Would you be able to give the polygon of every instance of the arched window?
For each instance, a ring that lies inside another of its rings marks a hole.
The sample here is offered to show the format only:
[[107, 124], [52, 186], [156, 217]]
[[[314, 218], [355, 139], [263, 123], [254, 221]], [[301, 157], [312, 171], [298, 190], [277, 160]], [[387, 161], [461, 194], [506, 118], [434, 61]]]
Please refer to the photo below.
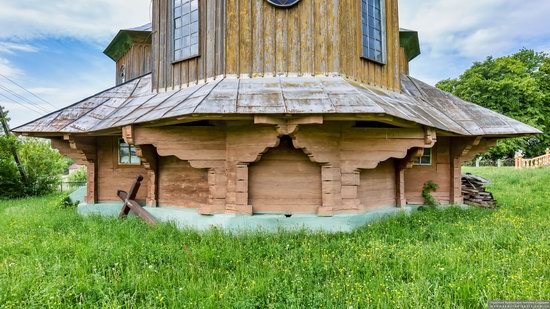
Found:
[[199, 0], [172, 0], [173, 6], [173, 60], [176, 61], [188, 59], [199, 55]]
[[384, 0], [362, 0], [362, 48], [363, 46], [362, 56], [367, 59], [382, 63], [386, 63], [386, 21]]

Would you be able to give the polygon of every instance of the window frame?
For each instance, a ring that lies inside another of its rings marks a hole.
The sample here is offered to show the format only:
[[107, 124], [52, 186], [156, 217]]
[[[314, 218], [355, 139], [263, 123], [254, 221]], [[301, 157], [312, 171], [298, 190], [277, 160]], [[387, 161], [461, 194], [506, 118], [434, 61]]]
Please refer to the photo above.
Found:
[[[424, 151], [422, 156], [417, 158], [414, 162], [413, 165], [416, 166], [432, 166], [433, 164], [433, 149], [431, 148], [424, 148]], [[428, 163], [425, 163], [421, 160], [426, 157], [430, 158]], [[429, 152], [429, 154], [425, 154], [428, 152]]]
[[189, 56], [176, 59], [175, 51], [176, 51], [175, 45], [176, 37], [176, 28], [175, 21], [176, 17], [174, 13], [175, 7], [175, 0], [170, 0], [170, 8], [169, 12], [170, 26], [170, 32], [169, 30], [170, 35], [169, 40], [170, 38], [170, 55], [171, 63], [174, 64], [196, 58], [201, 56], [201, 52], [202, 40], [201, 32], [202, 28], [201, 23], [201, 0], [188, 0], [191, 1], [197, 1], [198, 23], [198, 48], [197, 53]]
[[[388, 60], [387, 57], [387, 24], [386, 5], [385, 0], [373, 0], [380, 2], [380, 11], [381, 17], [380, 15], [381, 25], [381, 35], [382, 51], [381, 49], [382, 56], [382, 60], [378, 60], [370, 57], [364, 53], [364, 43], [363, 20], [363, 13], [364, 5], [368, 6], [368, 0], [361, 0], [361, 9], [360, 13], [361, 23], [360, 22], [361, 30], [361, 58], [365, 60], [371, 61], [382, 65], [386, 65]], [[367, 13], [367, 33], [368, 31], [368, 11]]]
[[[117, 161], [116, 161], [118, 166], [131, 167], [141, 166], [142, 164], [142, 160], [136, 155], [137, 158], [139, 158], [139, 163], [132, 163], [132, 149], [133, 147], [135, 152], [135, 146], [126, 143], [123, 138], [118, 138], [117, 141]], [[125, 163], [121, 162], [121, 150], [122, 144], [126, 144], [128, 147], [129, 159], [130, 163]]]

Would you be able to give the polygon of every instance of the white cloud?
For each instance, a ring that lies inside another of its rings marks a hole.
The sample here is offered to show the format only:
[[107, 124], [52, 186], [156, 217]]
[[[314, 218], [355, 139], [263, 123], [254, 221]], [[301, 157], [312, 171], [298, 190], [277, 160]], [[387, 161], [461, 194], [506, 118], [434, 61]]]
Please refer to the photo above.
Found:
[[400, 0], [400, 23], [401, 27], [415, 30], [419, 32], [422, 55], [411, 64], [411, 73], [431, 83], [450, 77], [455, 77], [471, 65], [473, 61], [483, 60], [487, 56], [500, 56], [512, 53], [524, 47], [538, 50], [549, 51], [548, 42], [550, 38], [550, 27], [548, 27], [550, 7], [550, 0], [478, 0], [474, 1], [454, 0]]
[[0, 38], [8, 38], [29, 39], [54, 36], [59, 37], [72, 37], [80, 39], [86, 39], [101, 40], [113, 35], [119, 29], [141, 25], [150, 21], [150, 0], [50, 0], [46, 1], [40, 0], [0, 0]]
[[40, 49], [32, 45], [26, 43], [22, 43], [7, 41], [0, 41], [0, 53], [6, 53], [11, 54], [19, 52], [27, 52], [31, 53], [36, 52]]
[[12, 65], [10, 61], [4, 58], [0, 58], [0, 74], [10, 77], [14, 77], [22, 75], [22, 71]]
[[481, 0], [464, 2], [463, 0], [426, 0], [422, 1], [410, 0], [401, 0], [400, 9], [401, 25], [419, 31], [422, 45], [426, 45], [434, 55], [447, 56], [450, 51], [466, 57], [483, 57], [493, 54], [498, 55], [522, 43], [528, 43], [531, 39], [550, 34], [550, 27], [544, 27], [548, 22], [548, 12], [550, 12], [550, 1], [544, 0], [521, 1], [517, 0]]

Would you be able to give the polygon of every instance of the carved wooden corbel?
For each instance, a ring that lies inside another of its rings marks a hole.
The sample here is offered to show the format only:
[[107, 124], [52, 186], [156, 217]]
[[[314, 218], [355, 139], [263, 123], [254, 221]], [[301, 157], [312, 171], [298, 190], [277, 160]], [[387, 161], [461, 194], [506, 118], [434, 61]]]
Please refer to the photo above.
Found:
[[134, 127], [133, 125], [130, 125], [122, 127], [122, 137], [125, 141], [127, 144], [134, 145], [135, 143], [135, 132]]
[[93, 204], [97, 203], [97, 159], [96, 137], [79, 136], [69, 135], [65, 135], [63, 139], [67, 140], [72, 150], [79, 154], [79, 157], [85, 158], [86, 162], [87, 170], [87, 191], [86, 202], [89, 204]]
[[158, 165], [157, 154], [154, 146], [150, 145], [140, 145], [135, 147], [136, 151], [136, 155], [141, 158], [142, 165], [146, 170], [148, 183], [147, 181], [146, 201], [146, 205], [152, 207], [157, 206], [158, 192]]

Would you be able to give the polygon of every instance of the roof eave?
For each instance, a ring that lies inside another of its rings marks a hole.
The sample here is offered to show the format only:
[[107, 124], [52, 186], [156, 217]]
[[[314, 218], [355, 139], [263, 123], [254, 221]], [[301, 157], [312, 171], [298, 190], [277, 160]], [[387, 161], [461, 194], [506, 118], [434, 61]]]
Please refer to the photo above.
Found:
[[126, 52], [130, 49], [133, 44], [140, 43], [151, 44], [151, 31], [125, 30], [120, 30], [114, 38], [103, 52], [106, 55], [111, 59], [116, 62], [122, 58]]
[[416, 31], [404, 29], [400, 29], [400, 46], [404, 48], [407, 59], [409, 62], [411, 61], [421, 54], [420, 46], [419, 41], [418, 32]]

